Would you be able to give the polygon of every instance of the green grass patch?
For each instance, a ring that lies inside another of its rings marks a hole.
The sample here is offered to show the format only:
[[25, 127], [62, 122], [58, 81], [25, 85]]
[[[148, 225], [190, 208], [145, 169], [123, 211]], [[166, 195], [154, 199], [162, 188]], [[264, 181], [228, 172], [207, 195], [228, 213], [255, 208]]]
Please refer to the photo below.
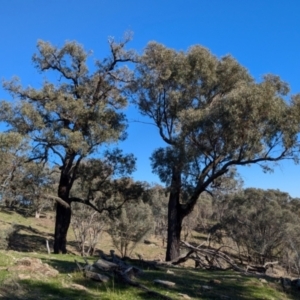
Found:
[[[16, 300], [21, 299], [44, 299], [75, 299], [92, 300], [96, 299], [107, 300], [134, 300], [159, 299], [158, 297], [148, 294], [141, 290], [119, 282], [113, 278], [107, 283], [100, 283], [84, 278], [82, 272], [78, 271], [74, 259], [83, 263], [82, 257], [70, 254], [62, 255], [47, 255], [45, 242], [46, 238], [51, 242], [52, 220], [48, 219], [40, 220], [32, 218], [26, 218], [14, 211], [0, 211], [0, 230], [4, 230], [14, 225], [14, 231], [9, 240], [9, 250], [0, 250], [0, 298]], [[209, 271], [191, 268], [169, 268], [173, 273], [167, 272], [167, 268], [158, 270], [148, 269], [147, 265], [137, 265], [145, 272], [135, 280], [152, 290], [176, 300], [184, 299], [179, 293], [188, 295], [192, 299], [223, 299], [250, 300], [254, 299], [279, 300], [293, 300], [300, 299], [299, 291], [285, 293], [276, 279], [269, 278], [267, 283], [262, 283], [258, 278], [242, 275], [232, 271]], [[59, 274], [55, 277], [48, 277], [41, 274], [38, 278], [31, 276], [33, 272], [25, 272], [24, 276], [20, 278], [20, 272], [6, 270], [14, 265], [17, 260], [25, 257], [39, 258], [44, 263], [57, 270]], [[162, 287], [154, 283], [155, 279], [165, 280], [175, 282], [175, 286], [171, 288]], [[163, 248], [151, 248], [142, 244], [143, 257], [152, 256], [147, 251], [165, 252]], [[88, 260], [91, 264], [98, 258], [89, 256]]]

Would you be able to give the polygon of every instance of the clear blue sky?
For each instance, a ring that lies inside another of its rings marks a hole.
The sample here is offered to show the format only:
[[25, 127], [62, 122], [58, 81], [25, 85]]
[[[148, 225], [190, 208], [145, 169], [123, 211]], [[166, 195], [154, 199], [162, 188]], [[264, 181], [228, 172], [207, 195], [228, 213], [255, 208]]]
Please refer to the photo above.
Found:
[[[31, 57], [35, 50], [37, 39], [47, 40], [60, 47], [67, 40], [76, 40], [85, 46], [86, 50], [93, 50], [95, 57], [101, 59], [108, 53], [107, 41], [108, 35], [120, 39], [125, 31], [130, 30], [134, 32], [134, 39], [129, 45], [141, 52], [147, 42], [154, 40], [176, 49], [186, 50], [192, 44], [200, 44], [209, 48], [214, 54], [221, 56], [230, 53], [243, 65], [248, 68], [251, 74], [259, 80], [264, 73], [271, 73], [279, 75], [290, 84], [293, 93], [300, 93], [300, 0], [130, 0], [11, 0], [7, 1], [1, 0], [0, 8], [0, 77], [8, 79], [17, 74], [21, 78], [24, 85], [39, 85], [44, 79], [38, 74], [31, 64]], [[137, 172], [133, 175], [136, 179], [156, 182], [160, 181], [151, 171], [149, 157], [156, 147], [162, 145], [157, 130], [153, 127], [132, 122], [129, 125], [129, 140], [119, 145], [127, 152], [132, 152], [138, 157]], [[300, 166], [295, 166], [290, 162], [281, 162], [273, 174], [265, 174], [257, 167], [245, 167], [240, 170], [246, 186], [265, 188], [276, 188], [288, 192], [293, 196], [300, 197]], [[129, 120], [142, 119], [132, 107], [127, 110]], [[8, 95], [0, 88], [0, 99], [11, 99]]]

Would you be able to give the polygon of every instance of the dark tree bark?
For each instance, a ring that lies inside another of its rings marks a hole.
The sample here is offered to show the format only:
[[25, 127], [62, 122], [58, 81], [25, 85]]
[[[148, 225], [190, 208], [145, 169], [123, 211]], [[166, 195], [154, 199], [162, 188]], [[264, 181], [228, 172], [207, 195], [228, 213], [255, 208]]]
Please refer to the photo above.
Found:
[[[62, 167], [60, 180], [58, 190], [58, 197], [64, 201], [61, 203], [57, 202], [56, 211], [56, 217], [54, 239], [54, 253], [57, 254], [61, 253], [66, 254], [67, 252], [66, 246], [67, 242], [67, 235], [71, 220], [71, 202], [69, 198], [69, 194], [72, 187], [73, 183], [72, 179], [70, 175], [70, 169], [72, 165], [75, 156], [74, 154], [66, 157], [66, 165]], [[75, 170], [72, 171], [75, 172]]]
[[56, 221], [55, 225], [54, 244], [54, 253], [57, 254], [61, 253], [66, 254], [67, 252], [66, 248], [67, 238], [67, 234], [71, 219], [71, 209], [62, 205], [59, 203], [57, 203], [56, 210]]
[[189, 198], [189, 202], [184, 204], [180, 200], [182, 189], [181, 184], [181, 173], [180, 169], [173, 168], [172, 177], [171, 187], [168, 206], [168, 229], [167, 242], [166, 261], [171, 261], [177, 259], [180, 255], [180, 246], [182, 226], [183, 219], [192, 212], [199, 196], [205, 189], [205, 185], [202, 185], [195, 189], [194, 194]]
[[170, 194], [169, 198], [168, 209], [168, 227], [167, 242], [166, 261], [170, 261], [180, 256], [180, 237], [181, 233], [183, 216], [181, 210], [180, 198], [181, 184], [181, 176], [180, 172], [173, 171], [172, 181]]
[[167, 244], [166, 261], [170, 261], [180, 256], [180, 238], [182, 226], [182, 218], [180, 212], [178, 208], [177, 197], [179, 195], [172, 195], [171, 193], [169, 201], [168, 218], [168, 231]]

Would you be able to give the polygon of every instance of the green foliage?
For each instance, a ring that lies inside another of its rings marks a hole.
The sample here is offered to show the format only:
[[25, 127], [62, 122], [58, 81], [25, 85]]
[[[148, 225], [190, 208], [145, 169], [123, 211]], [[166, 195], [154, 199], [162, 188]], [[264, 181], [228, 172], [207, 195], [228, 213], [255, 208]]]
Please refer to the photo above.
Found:
[[[136, 80], [132, 87], [136, 95], [134, 102], [138, 107], [141, 113], [151, 118], [159, 129], [162, 139], [169, 145], [165, 148], [159, 148], [152, 154], [152, 165], [153, 169], [167, 185], [171, 184], [172, 175], [175, 169], [180, 173], [182, 182], [182, 191], [187, 190], [190, 195], [186, 201], [193, 207], [200, 193], [206, 189], [217, 178], [229, 171], [231, 166], [258, 163], [267, 168], [265, 163], [282, 159], [288, 157], [296, 158], [295, 147], [299, 130], [298, 123], [299, 118], [294, 116], [295, 106], [285, 101], [289, 91], [288, 85], [277, 76], [267, 75], [257, 84], [245, 68], [240, 65], [235, 59], [228, 55], [219, 59], [208, 50], [198, 45], [193, 46], [185, 52], [173, 50], [155, 42], [150, 42], [147, 46], [139, 61], [136, 72]], [[187, 212], [191, 210], [187, 206]]]
[[[115, 107], [120, 109], [126, 107], [126, 99], [122, 96], [119, 87], [121, 81], [125, 82], [129, 75], [126, 70], [113, 71], [112, 61], [97, 62], [97, 72], [90, 74], [87, 63], [88, 54], [82, 46], [75, 42], [68, 42], [60, 50], [47, 42], [38, 41], [38, 53], [33, 56], [33, 61], [38, 71], [43, 72], [50, 70], [57, 72], [63, 79], [56, 86], [48, 81], [44, 82], [42, 88], [38, 90], [30, 87], [25, 89], [21, 87], [17, 79], [5, 82], [4, 87], [17, 99], [22, 100], [14, 105], [2, 101], [1, 119], [10, 124], [15, 131], [29, 135], [36, 145], [32, 154], [32, 158], [47, 159], [50, 151], [63, 157], [67, 150], [73, 151], [78, 155], [86, 156], [104, 142], [118, 141], [121, 137], [125, 128], [124, 115], [115, 111]], [[124, 58], [117, 50], [117, 45], [111, 43], [112, 50], [117, 55], [116, 60], [129, 60], [127, 54], [123, 51]]]
[[211, 196], [207, 193], [202, 193], [199, 198], [193, 210], [183, 221], [183, 226], [184, 236], [191, 236], [192, 231], [195, 230], [206, 232], [209, 227], [211, 222], [213, 218], [213, 201]]
[[150, 205], [152, 213], [154, 220], [154, 232], [155, 236], [161, 239], [164, 247], [167, 236], [166, 231], [167, 233], [167, 218], [168, 210], [167, 212], [168, 194], [166, 189], [159, 185], [154, 185], [148, 187], [143, 195], [143, 200]]
[[227, 236], [231, 237], [241, 249], [246, 251], [246, 254], [259, 263], [263, 263], [267, 260], [271, 260], [282, 256], [289, 242], [288, 235], [288, 230], [299, 222], [299, 218], [293, 212], [289, 206], [290, 196], [286, 193], [274, 190], [269, 190], [265, 191], [260, 189], [248, 188], [243, 193], [227, 198], [228, 206], [221, 221], [222, 228], [226, 231]]
[[207, 49], [198, 45], [190, 47], [186, 52], [173, 50], [155, 42], [149, 42], [141, 56], [140, 56], [131, 90], [135, 94], [134, 101], [142, 114], [150, 118], [158, 128], [160, 136], [167, 146], [156, 149], [152, 154], [151, 161], [153, 170], [170, 190], [169, 206], [167, 260], [171, 260], [180, 255], [180, 237], [182, 220], [193, 211], [201, 193], [211, 188], [216, 179], [230, 172], [231, 168], [240, 165], [260, 164], [265, 172], [271, 170], [270, 162], [275, 162], [285, 158], [293, 158], [297, 163], [299, 154], [298, 148], [299, 116], [295, 113], [299, 107], [299, 96], [288, 103], [289, 86], [276, 75], [265, 75], [261, 82], [255, 82], [246, 69], [229, 55], [219, 58], [215, 56]]
[[[38, 253], [34, 245], [32, 252], [28, 252], [0, 250], [0, 293], [4, 299], [62, 299], [94, 299], [121, 300], [134, 299], [138, 300], [153, 299], [153, 295], [148, 295], [141, 290], [119, 282], [116, 278], [110, 280], [107, 284], [102, 284], [83, 277], [83, 273], [78, 271], [74, 259], [83, 263], [82, 258], [73, 254], [59, 255], [47, 255], [45, 247], [45, 238], [48, 233], [48, 228], [42, 227], [40, 221], [23, 217], [14, 212], [10, 214], [5, 211], [0, 211], [0, 219], [9, 222], [15, 221], [19, 227], [24, 228], [31, 226], [41, 235], [42, 251]], [[187, 294], [193, 299], [214, 299], [222, 297], [241, 300], [252, 299], [298, 299], [299, 291], [284, 293], [276, 279], [267, 279], [267, 283], [260, 282], [257, 278], [231, 271], [205, 270], [183, 267], [170, 268], [175, 274], [168, 273], [164, 270], [148, 270], [142, 261], [136, 266], [143, 269], [143, 276], [134, 279], [143, 285], [173, 299], [182, 299], [179, 293]], [[24, 257], [40, 258], [43, 262], [56, 269], [60, 274], [54, 278], [41, 275], [36, 279], [36, 272], [25, 273], [33, 278], [20, 280], [19, 275], [23, 272], [11, 273], [6, 269], [15, 264], [16, 260]], [[167, 289], [154, 284], [153, 279], [169, 280], [177, 283], [173, 289]], [[205, 291], [202, 287], [209, 284], [210, 280], [220, 280], [221, 284], [213, 285], [213, 290]], [[96, 261], [97, 257], [86, 257], [90, 264]], [[81, 291], [74, 284], [83, 286]], [[0, 228], [3, 232], [3, 225], [0, 221]], [[135, 265], [137, 260], [128, 263]], [[24, 247], [22, 242], [19, 247]]]
[[77, 175], [77, 169], [82, 159], [98, 150], [101, 145], [125, 139], [126, 120], [124, 115], [121, 111], [127, 104], [123, 91], [124, 85], [130, 78], [130, 73], [126, 67], [119, 67], [118, 64], [131, 60], [134, 55], [131, 51], [124, 51], [124, 46], [129, 41], [129, 36], [125, 41], [119, 44], [110, 39], [111, 56], [101, 61], [96, 61], [96, 71], [90, 72], [88, 68], [88, 54], [81, 45], [75, 42], [68, 42], [60, 49], [47, 42], [39, 41], [37, 47], [39, 52], [33, 55], [33, 62], [39, 72], [51, 71], [57, 75], [59, 80], [56, 85], [45, 80], [41, 88], [37, 89], [31, 87], [22, 88], [17, 78], [4, 82], [4, 88], [11, 93], [15, 100], [14, 102], [1, 102], [0, 119], [8, 124], [12, 131], [25, 135], [30, 139], [32, 147], [29, 160], [46, 161], [51, 157], [61, 160], [61, 173], [69, 177], [69, 185], [68, 190], [70, 190]]
[[113, 244], [118, 250], [123, 257], [129, 255], [135, 247], [137, 243], [141, 241], [153, 228], [153, 218], [151, 209], [149, 205], [140, 200], [135, 202], [128, 202], [123, 205], [119, 216], [111, 221], [109, 226], [108, 233], [111, 235]]
[[139, 182], [135, 182], [128, 176], [135, 170], [135, 158], [131, 155], [124, 155], [120, 150], [116, 149], [111, 151], [106, 152], [102, 160], [98, 159], [87, 159], [82, 162], [78, 169], [77, 179], [71, 194], [72, 198], [74, 202], [80, 202], [84, 204], [88, 204], [94, 208], [100, 213], [104, 211], [111, 213], [121, 207], [125, 202], [139, 198], [143, 191], [143, 183]]
[[[126, 43], [130, 40], [130, 36], [126, 36], [123, 42], [117, 43], [113, 40], [109, 39], [110, 55], [101, 61], [94, 61], [93, 71], [89, 71], [88, 60], [89, 54], [78, 42], [67, 42], [60, 48], [53, 46], [50, 42], [38, 41], [37, 47], [38, 51], [32, 58], [34, 65], [39, 72], [46, 74], [47, 71], [52, 71], [58, 80], [54, 85], [46, 78], [40, 88], [22, 87], [18, 78], [3, 82], [3, 86], [13, 97], [15, 101], [10, 102], [2, 101], [0, 105], [0, 120], [7, 123], [11, 131], [24, 135], [28, 138], [32, 147], [28, 155], [28, 161], [45, 162], [54, 160], [60, 167], [60, 176], [57, 193], [58, 197], [51, 197], [57, 200], [57, 210], [54, 248], [56, 253], [66, 252], [66, 238], [71, 218], [70, 204], [73, 200], [89, 205], [97, 210], [96, 206], [90, 202], [90, 196], [86, 199], [70, 198], [70, 192], [74, 183], [78, 178], [78, 170], [81, 162], [89, 156], [100, 150], [101, 146], [123, 140], [126, 136], [126, 117], [120, 110], [125, 108], [128, 102], [123, 90], [131, 78], [131, 73], [124, 63], [132, 61], [136, 55], [132, 52], [124, 50]], [[117, 151], [111, 155], [117, 155], [118, 165], [112, 175], [123, 174], [123, 164]], [[125, 158], [124, 164], [128, 163]]]
[[38, 217], [42, 210], [50, 207], [52, 203], [47, 196], [48, 195], [53, 193], [55, 179], [53, 176], [53, 170], [51, 170], [47, 164], [44, 164], [28, 161], [28, 153], [30, 149], [27, 139], [17, 133], [11, 132], [0, 133], [0, 149], [1, 157], [0, 161], [1, 199], [8, 207], [24, 205], [30, 210], [26, 211], [30, 214], [35, 212]]
[[26, 158], [25, 156], [28, 148], [27, 140], [21, 135], [17, 133], [13, 132], [9, 132], [5, 133], [0, 133], [0, 187], [1, 199], [2, 203], [6, 203], [7, 206], [11, 206], [17, 201], [17, 197], [16, 188], [20, 179], [23, 165]]
[[54, 206], [53, 204], [52, 195], [55, 194], [55, 188], [57, 184], [57, 180], [54, 175], [55, 169], [51, 169], [46, 165], [41, 163], [31, 162], [23, 163], [20, 175], [17, 182], [15, 182], [16, 188], [15, 192], [17, 193], [20, 199], [20, 203], [26, 206], [29, 214], [35, 214], [35, 218], [39, 218], [43, 210], [50, 209]]

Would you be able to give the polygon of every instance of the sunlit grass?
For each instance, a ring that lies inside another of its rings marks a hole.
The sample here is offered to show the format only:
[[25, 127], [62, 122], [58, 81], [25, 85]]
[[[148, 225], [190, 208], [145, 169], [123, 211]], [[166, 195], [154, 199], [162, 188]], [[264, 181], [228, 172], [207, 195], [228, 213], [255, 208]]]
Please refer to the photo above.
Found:
[[[92, 300], [96, 299], [107, 300], [142, 300], [159, 298], [147, 294], [141, 290], [118, 282], [116, 278], [112, 278], [108, 283], [100, 283], [84, 278], [82, 273], [78, 270], [74, 260], [84, 263], [82, 257], [72, 254], [61, 255], [47, 254], [45, 243], [45, 239], [50, 237], [53, 227], [47, 226], [45, 221], [32, 218], [26, 218], [15, 212], [0, 212], [0, 230], [11, 224], [16, 224], [19, 229], [18, 234], [24, 239], [15, 244], [20, 247], [20, 251], [0, 250], [0, 293], [4, 299], [75, 299]], [[152, 270], [144, 266], [139, 266], [144, 270], [143, 275], [135, 280], [152, 290], [176, 300], [183, 299], [179, 293], [188, 295], [192, 299], [234, 299], [241, 300], [264, 299], [270, 300], [299, 299], [298, 295], [287, 294], [283, 292], [276, 280], [268, 279], [268, 283], [262, 283], [258, 278], [242, 275], [232, 271], [208, 271], [191, 268], [169, 268], [173, 273], [167, 273], [167, 269], [157, 270]], [[59, 276], [24, 279], [19, 279], [18, 272], [10, 272], [6, 269], [14, 264], [16, 260], [23, 257], [29, 257], [38, 258], [59, 272]], [[145, 258], [151, 258], [164, 254], [165, 249], [161, 247], [158, 240], [158, 246], [150, 247], [142, 243], [134, 252], [141, 254]], [[153, 283], [155, 279], [172, 281], [176, 283], [173, 288], [166, 288]], [[109, 237], [104, 235], [102, 242], [105, 246], [103, 250], [107, 253], [112, 247]], [[93, 263], [98, 257], [89, 257], [88, 262]], [[202, 286], [212, 286], [211, 290], [206, 290]], [[218, 284], [214, 284], [211, 280], [217, 280]], [[26, 252], [23, 250], [31, 250]]]

